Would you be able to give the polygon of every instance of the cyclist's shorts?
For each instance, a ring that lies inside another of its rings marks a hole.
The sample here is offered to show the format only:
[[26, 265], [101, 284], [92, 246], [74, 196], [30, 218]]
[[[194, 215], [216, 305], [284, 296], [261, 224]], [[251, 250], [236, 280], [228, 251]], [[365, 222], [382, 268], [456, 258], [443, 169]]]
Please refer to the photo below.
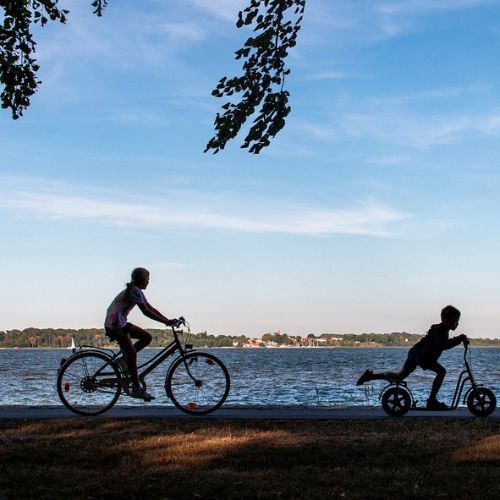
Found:
[[127, 323], [124, 327], [112, 328], [105, 327], [105, 332], [108, 337], [112, 340], [118, 342], [119, 344], [129, 336], [129, 334], [128, 330], [130, 326], [134, 326], [130, 323]]

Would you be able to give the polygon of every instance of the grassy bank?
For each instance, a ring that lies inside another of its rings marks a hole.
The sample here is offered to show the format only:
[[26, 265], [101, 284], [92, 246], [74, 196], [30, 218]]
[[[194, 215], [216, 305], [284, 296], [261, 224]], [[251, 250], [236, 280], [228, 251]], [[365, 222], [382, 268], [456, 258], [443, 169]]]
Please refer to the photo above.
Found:
[[460, 421], [419, 419], [353, 421], [264, 421], [67, 419], [46, 421], [0, 421], [0, 498], [233, 498], [400, 498], [415, 497], [500, 498], [500, 421], [464, 420]]

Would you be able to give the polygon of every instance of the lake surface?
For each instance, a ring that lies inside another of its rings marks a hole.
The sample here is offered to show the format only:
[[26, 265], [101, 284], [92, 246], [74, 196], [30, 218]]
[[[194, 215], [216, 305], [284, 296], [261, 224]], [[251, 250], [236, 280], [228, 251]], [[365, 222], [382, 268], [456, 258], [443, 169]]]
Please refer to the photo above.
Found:
[[[231, 389], [226, 405], [310, 405], [379, 405], [379, 392], [386, 385], [382, 380], [360, 387], [354, 386], [358, 376], [367, 368], [380, 371], [399, 369], [406, 358], [408, 348], [322, 348], [280, 349], [199, 349], [215, 354], [226, 364], [231, 376]], [[57, 371], [61, 357], [68, 357], [72, 351], [64, 349], [0, 349], [0, 405], [60, 405], [55, 386]], [[500, 401], [500, 348], [472, 348], [471, 353], [472, 368], [478, 382], [492, 389]], [[444, 353], [439, 361], [447, 368], [447, 376], [439, 394], [439, 399], [449, 402], [455, 389], [456, 380], [463, 366], [463, 349], [455, 348]], [[148, 390], [158, 398], [148, 405], [173, 405], [165, 395], [164, 382], [167, 365], [162, 365], [147, 377]], [[434, 374], [418, 369], [406, 380], [417, 400], [426, 401]], [[146, 403], [122, 396], [117, 404], [128, 405], [142, 405]], [[139, 354], [139, 361], [144, 361], [158, 352], [158, 349], [147, 349]]]

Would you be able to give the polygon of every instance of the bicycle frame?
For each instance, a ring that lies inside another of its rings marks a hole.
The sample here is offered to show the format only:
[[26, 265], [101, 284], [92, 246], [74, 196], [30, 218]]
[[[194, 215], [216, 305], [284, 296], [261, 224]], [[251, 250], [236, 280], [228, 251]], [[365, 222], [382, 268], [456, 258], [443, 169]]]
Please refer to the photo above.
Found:
[[[138, 367], [138, 371], [140, 379], [144, 378], [150, 373], [166, 359], [172, 355], [177, 351], [179, 352], [179, 356], [184, 356], [191, 346], [187, 346], [187, 348], [184, 348], [178, 336], [179, 332], [174, 329], [172, 329], [174, 337], [173, 341], [152, 358]], [[147, 368], [142, 371], [139, 371], [146, 366]]]
[[[167, 359], [176, 352], [178, 352], [180, 357], [184, 357], [187, 352], [193, 351], [192, 345], [186, 344], [184, 347], [178, 335], [184, 332], [172, 328], [174, 338], [172, 342], [165, 347], [152, 358], [138, 367], [138, 371], [139, 379], [143, 379]], [[121, 348], [118, 352], [105, 348], [97, 348], [93, 346], [88, 346], [84, 345], [80, 347], [89, 347], [89, 351], [94, 351], [98, 352], [109, 351], [110, 360], [104, 364], [96, 371], [94, 375], [101, 374], [104, 369], [109, 366], [111, 361], [115, 361], [122, 353]], [[116, 379], [103, 379], [101, 383], [112, 383], [116, 382]], [[191, 375], [189, 368], [186, 363], [187, 372], [192, 379], [195, 380]], [[139, 371], [145, 367], [145, 370]], [[63, 361], [61, 361], [62, 366]]]

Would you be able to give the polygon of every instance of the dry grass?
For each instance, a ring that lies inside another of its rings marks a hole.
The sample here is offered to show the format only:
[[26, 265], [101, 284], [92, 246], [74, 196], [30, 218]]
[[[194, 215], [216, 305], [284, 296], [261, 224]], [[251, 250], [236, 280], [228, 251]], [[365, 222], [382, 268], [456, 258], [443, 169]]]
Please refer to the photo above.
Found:
[[[451, 455], [452, 461], [456, 463], [481, 462], [488, 462], [500, 464], [500, 435], [494, 435], [484, 438], [477, 442], [463, 448], [454, 451]], [[498, 479], [500, 480], [500, 475]]]
[[2, 467], [0, 478], [0, 498], [253, 498], [400, 498], [415, 497], [500, 498], [498, 471], [500, 463], [500, 422], [489, 420], [434, 420], [418, 419], [354, 421], [261, 421], [67, 419], [35, 422], [0, 421], [0, 456]]

